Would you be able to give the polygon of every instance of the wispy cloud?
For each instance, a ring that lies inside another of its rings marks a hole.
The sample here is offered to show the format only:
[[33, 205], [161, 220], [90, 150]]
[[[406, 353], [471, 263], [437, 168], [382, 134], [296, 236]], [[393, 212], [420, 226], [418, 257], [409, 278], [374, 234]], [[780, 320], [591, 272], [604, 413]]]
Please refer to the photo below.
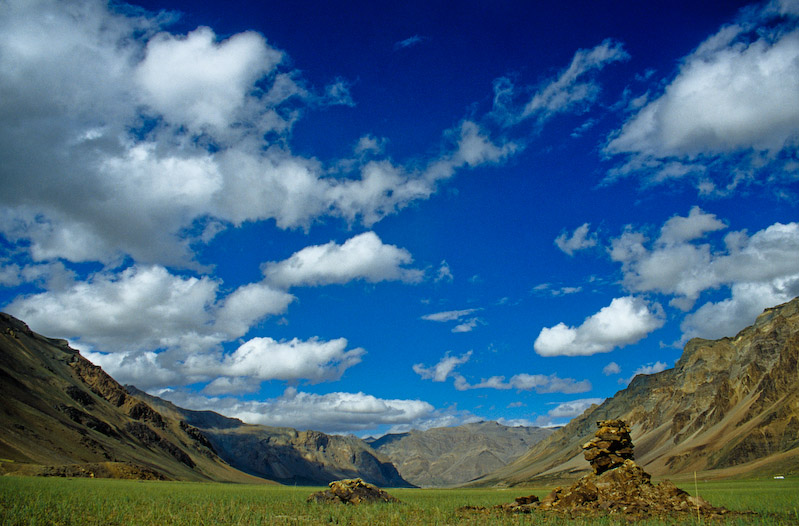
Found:
[[473, 352], [470, 351], [459, 356], [452, 356], [448, 353], [434, 366], [428, 367], [421, 363], [413, 365], [413, 370], [423, 379], [428, 379], [438, 382], [444, 382], [451, 378], [455, 389], [461, 391], [480, 389], [486, 389], [532, 391], [539, 393], [577, 393], [589, 391], [592, 387], [591, 383], [586, 380], [579, 381], [569, 378], [560, 378], [556, 374], [546, 375], [537, 374], [533, 375], [524, 373], [515, 375], [506, 380], [505, 376], [494, 376], [472, 384], [461, 374], [456, 371], [459, 366], [465, 364], [471, 359]]
[[548, 283], [543, 283], [533, 287], [532, 292], [538, 295], [544, 295], [556, 297], [574, 294], [581, 292], [584, 288], [581, 286], [565, 286], [561, 287]]
[[566, 232], [561, 233], [555, 240], [555, 243], [558, 248], [571, 257], [574, 253], [597, 245], [596, 235], [589, 235], [590, 224], [585, 223], [574, 230], [574, 232], [570, 235]]
[[538, 416], [535, 421], [535, 425], [543, 427], [550, 427], [562, 425], [567, 421], [584, 413], [590, 407], [595, 404], [600, 404], [605, 400], [602, 398], [585, 398], [559, 403], [545, 415]]
[[467, 316], [479, 310], [475, 308], [470, 309], [446, 311], [429, 314], [422, 316], [422, 319], [430, 321], [441, 322], [445, 322], [458, 320], [465, 316]]
[[417, 34], [412, 36], [401, 41], [396, 42], [394, 45], [394, 50], [400, 50], [405, 49], [416, 46], [428, 39]]
[[470, 332], [483, 322], [478, 318], [475, 317], [464, 321], [464, 322], [457, 325], [452, 329], [452, 333], [461, 333]]
[[572, 111], [581, 112], [597, 99], [601, 86], [590, 76], [610, 64], [630, 59], [621, 42], [606, 40], [592, 49], [581, 49], [576, 52], [569, 66], [556, 77], [541, 85], [529, 99], [520, 101], [519, 91], [509, 77], [503, 77], [494, 81], [494, 105], [492, 113], [495, 118], [506, 126], [511, 126], [532, 118], [541, 123], [558, 113]]
[[612, 361], [607, 364], [607, 365], [603, 367], [602, 372], [605, 376], [608, 376], [618, 374], [621, 372], [621, 368], [617, 363]]
[[459, 356], [451, 356], [449, 352], [433, 367], [428, 367], [420, 363], [413, 365], [413, 370], [423, 379], [433, 380], [435, 382], [445, 382], [453, 373], [458, 366], [469, 361], [473, 352], [470, 351]]
[[468, 317], [477, 312], [483, 308], [473, 308], [471, 309], [457, 310], [434, 313], [422, 316], [423, 320], [439, 322], [450, 322], [454, 321], [461, 322], [451, 329], [453, 333], [461, 333], [470, 332], [478, 326], [485, 323], [478, 317]]
[[438, 270], [434, 279], [435, 282], [448, 282], [450, 283], [454, 281], [454, 277], [452, 273], [451, 269], [446, 260], [442, 260]]

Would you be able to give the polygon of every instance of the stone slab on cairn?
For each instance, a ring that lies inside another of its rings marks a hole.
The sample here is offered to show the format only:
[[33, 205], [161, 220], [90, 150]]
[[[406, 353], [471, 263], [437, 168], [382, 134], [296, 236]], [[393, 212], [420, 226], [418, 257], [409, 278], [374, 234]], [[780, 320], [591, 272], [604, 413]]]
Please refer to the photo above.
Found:
[[623, 420], [605, 420], [597, 422], [598, 430], [590, 441], [582, 445], [585, 459], [589, 462], [593, 470], [594, 474], [598, 475], [623, 464], [626, 459], [633, 460], [634, 458], [632, 441], [630, 437], [630, 429]]

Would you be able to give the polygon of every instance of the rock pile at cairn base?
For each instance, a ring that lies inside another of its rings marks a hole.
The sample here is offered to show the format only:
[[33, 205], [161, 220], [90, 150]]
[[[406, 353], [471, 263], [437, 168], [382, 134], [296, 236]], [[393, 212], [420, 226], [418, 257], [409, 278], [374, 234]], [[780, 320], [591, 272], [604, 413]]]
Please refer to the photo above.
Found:
[[[616, 514], [631, 518], [680, 514], [700, 514], [706, 517], [716, 517], [728, 514], [729, 510], [713, 507], [699, 496], [693, 497], [667, 480], [655, 486], [650, 482], [651, 476], [633, 461], [633, 446], [629, 436], [629, 429], [624, 422], [617, 420], [599, 421], [596, 437], [583, 446], [586, 458], [594, 468], [594, 472], [584, 476], [567, 489], [560, 487], [556, 488], [547, 496], [540, 500], [534, 495], [517, 498], [514, 503], [498, 505], [493, 509], [514, 513], [528, 513], [539, 510], [549, 510], [571, 515], [587, 515]], [[485, 508], [468, 507], [462, 511], [489, 511]]]
[[311, 502], [356, 504], [376, 502], [399, 502], [398, 500], [386, 492], [371, 484], [364, 482], [361, 478], [335, 481], [329, 483], [329, 489], [312, 494], [306, 501]]
[[719, 516], [727, 514], [729, 510], [714, 507], [700, 497], [694, 497], [677, 487], [670, 481], [666, 480], [657, 485], [653, 485], [648, 474], [632, 460], [628, 459], [621, 464], [598, 475], [591, 473], [580, 479], [567, 489], [558, 487], [540, 501], [535, 495], [517, 498], [515, 503], [500, 505], [502, 511], [527, 513], [536, 510], [546, 510], [561, 511], [576, 515], [609, 514], [621, 514], [627, 516], [660, 516], [678, 514], [694, 514], [699, 513], [704, 516]]

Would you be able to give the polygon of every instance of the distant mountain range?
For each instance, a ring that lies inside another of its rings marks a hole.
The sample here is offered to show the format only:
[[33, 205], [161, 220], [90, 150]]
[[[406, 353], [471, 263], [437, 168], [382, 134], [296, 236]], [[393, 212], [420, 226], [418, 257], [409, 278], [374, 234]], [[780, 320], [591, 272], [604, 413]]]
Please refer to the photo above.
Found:
[[151, 396], [128, 385], [128, 391], [145, 400], [163, 414], [185, 421], [201, 430], [221, 456], [234, 466], [246, 473], [287, 484], [325, 484], [334, 480], [359, 477], [373, 484], [389, 487], [400, 487], [413, 485], [401, 477], [396, 468], [388, 458], [372, 449], [365, 441], [353, 436], [329, 435], [315, 431], [300, 431], [290, 428], [246, 424], [236, 418], [229, 418], [210, 411], [193, 411], [184, 409], [162, 399]]
[[524, 454], [534, 445], [552, 433], [550, 429], [531, 427], [508, 427], [495, 422], [481, 422], [452, 427], [446, 427], [396, 434], [389, 434], [377, 439], [367, 439], [371, 446], [379, 452], [385, 454], [397, 467], [402, 477], [417, 486], [426, 487], [457, 486], [497, 470]]
[[[0, 418], [0, 473], [43, 475], [231, 481], [236, 482], [267, 480], [283, 483], [324, 484], [337, 479], [359, 477], [378, 486], [397, 487], [419, 484], [436, 485], [464, 482], [491, 471], [526, 451], [546, 431], [507, 427], [488, 423], [384, 437], [385, 454], [355, 436], [328, 435], [321, 432], [253, 425], [209, 411], [190, 411], [130, 386], [123, 386], [68, 346], [66, 341], [47, 338], [31, 331], [23, 322], [0, 312], [0, 396], [3, 402]], [[409, 468], [410, 480], [403, 477], [394, 465], [413, 466], [422, 450], [437, 451], [442, 440], [449, 440], [452, 447], [458, 443], [460, 460], [455, 462], [454, 449], [447, 458], [458, 466], [442, 471], [437, 462], [431, 462], [431, 478]], [[414, 448], [413, 458], [404, 463], [401, 448]]]
[[799, 297], [787, 303], [767, 310], [750, 326], [733, 337], [714, 340], [693, 339], [686, 345], [682, 356], [673, 368], [653, 375], [639, 375], [624, 389], [598, 406], [594, 406], [543, 441], [517, 460], [478, 481], [482, 485], [509, 485], [574, 478], [588, 470], [580, 446], [594, 434], [597, 420], [622, 419], [631, 425], [637, 463], [655, 476], [699, 472], [706, 476], [772, 475], [799, 472]]

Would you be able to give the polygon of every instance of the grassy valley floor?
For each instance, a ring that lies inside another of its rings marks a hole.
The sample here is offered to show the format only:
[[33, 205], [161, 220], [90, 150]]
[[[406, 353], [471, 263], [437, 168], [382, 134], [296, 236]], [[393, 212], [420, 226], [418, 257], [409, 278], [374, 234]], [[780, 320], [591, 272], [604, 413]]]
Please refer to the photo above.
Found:
[[[543, 512], [526, 515], [483, 514], [458, 511], [461, 506], [489, 506], [513, 501], [515, 497], [533, 493], [543, 498], [551, 488], [473, 489], [430, 490], [426, 489], [389, 489], [390, 493], [401, 500], [402, 504], [375, 504], [358, 506], [307, 504], [305, 498], [320, 488], [259, 485], [47, 478], [0, 476], [0, 524], [7, 525], [203, 525], [328, 525], [333, 524], [370, 525], [481, 525], [491, 524], [598, 525], [629, 524], [625, 519], [612, 517], [567, 519]], [[696, 489], [712, 504], [734, 510], [753, 510], [757, 515], [732, 517], [721, 524], [760, 525], [799, 525], [799, 478], [700, 482]], [[676, 524], [674, 520], [666, 521], [654, 519], [636, 523], [653, 525]], [[700, 524], [695, 517], [685, 517], [681, 524]], [[679, 485], [694, 495], [695, 489], [692, 482]]]

